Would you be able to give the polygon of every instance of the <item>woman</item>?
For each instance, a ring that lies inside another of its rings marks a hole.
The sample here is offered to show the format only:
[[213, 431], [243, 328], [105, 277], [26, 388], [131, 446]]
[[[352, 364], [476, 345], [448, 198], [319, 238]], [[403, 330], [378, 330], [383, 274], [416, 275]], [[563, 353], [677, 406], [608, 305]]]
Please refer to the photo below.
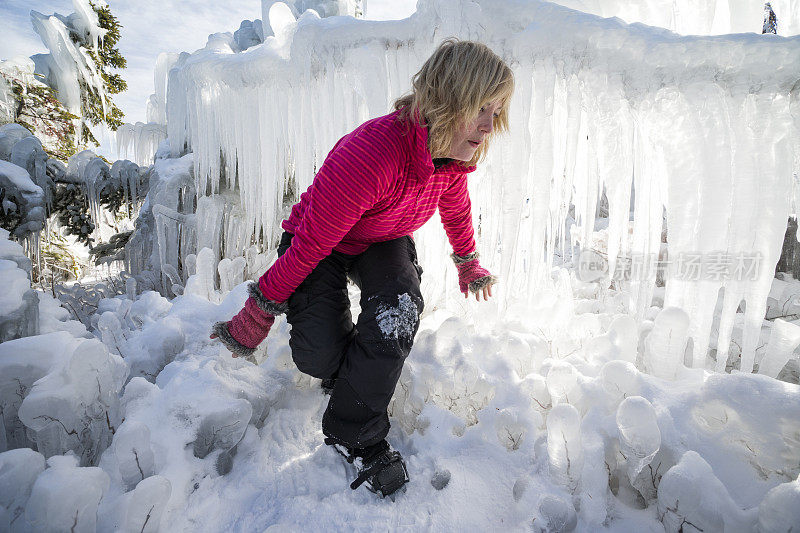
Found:
[[[484, 44], [453, 39], [443, 42], [413, 78], [413, 92], [395, 102], [395, 112], [364, 123], [337, 142], [308, 188], [282, 225], [284, 232], [278, 250], [279, 257], [256, 284], [252, 282], [244, 309], [229, 322], [215, 323], [212, 338], [218, 337], [235, 356], [249, 356], [268, 333], [276, 315], [286, 312], [291, 327], [290, 346], [298, 370], [323, 380], [323, 387], [330, 388], [330, 400], [322, 421], [326, 444], [332, 445], [360, 470], [352, 489], [366, 481], [371, 490], [387, 496], [409, 481], [402, 458], [385, 441], [389, 427], [387, 408], [418, 327], [423, 300], [420, 290], [421, 273], [412, 236], [438, 209], [452, 248], [462, 294], [488, 299], [496, 279], [478, 263], [466, 177], [484, 155], [493, 132], [508, 128], [508, 107], [514, 83], [510, 68]], [[347, 287], [348, 276], [361, 288], [361, 312], [355, 327], [352, 322]]]

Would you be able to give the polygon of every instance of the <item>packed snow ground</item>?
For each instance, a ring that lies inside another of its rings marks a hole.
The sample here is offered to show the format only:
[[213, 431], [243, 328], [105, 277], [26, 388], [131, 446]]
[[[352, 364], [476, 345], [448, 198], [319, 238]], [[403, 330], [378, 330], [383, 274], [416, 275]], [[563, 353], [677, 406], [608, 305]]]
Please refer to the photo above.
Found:
[[[177, 298], [171, 305], [151, 292], [147, 327], [129, 331], [120, 349], [129, 361], [161, 366], [152, 356], [154, 346], [174, 346], [182, 340], [185, 346], [152, 384], [143, 380], [155, 370], [141, 368], [121, 399], [126, 424], [140, 423], [149, 428], [154, 457], [153, 472], [169, 479], [173, 492], [162, 521], [163, 530], [252, 531], [284, 526], [292, 530], [412, 530], [523, 529], [550, 520], [537, 508], [544, 495], [559, 498], [569, 510], [574, 498], [580, 504], [581, 529], [593, 530], [604, 524], [611, 531], [661, 531], [658, 505], [638, 510], [644, 502], [628, 484], [626, 464], [619, 454], [618, 406], [625, 396], [640, 396], [651, 402], [661, 436], [644, 478], [663, 475], [689, 449], [699, 453], [731, 496], [714, 487], [695, 495], [704, 513], [717, 516], [706, 523], [721, 525], [723, 520], [742, 526], [753, 521], [736, 516], [756, 506], [772, 486], [795, 479], [800, 448], [800, 388], [757, 375], [715, 375], [689, 371], [676, 383], [652, 378], [619, 361], [602, 366], [634, 348], [607, 331], [614, 314], [607, 304], [600, 313], [577, 314], [560, 327], [543, 320], [483, 320], [476, 304], [477, 325], [440, 311], [426, 315], [392, 403], [393, 429], [389, 439], [406, 458], [412, 482], [393, 504], [362, 490], [350, 491], [346, 466], [334, 450], [324, 445], [319, 423], [327, 402], [316, 380], [302, 376], [291, 363], [286, 322], [281, 320], [267, 341], [260, 367], [230, 357], [225, 349], [207, 339], [211, 322], [229, 318], [242, 307], [246, 294], [242, 284], [218, 306], [192, 295]], [[549, 455], [545, 420], [554, 401], [567, 402], [583, 415], [576, 446], [562, 461], [583, 459], [583, 467], [559, 477], [559, 464]], [[243, 432], [228, 474], [219, 476], [220, 450], [198, 460], [191, 444], [209, 416], [218, 427], [239, 421], [231, 443]], [[117, 472], [119, 462], [111, 448], [100, 463], [118, 490], [125, 485]], [[101, 510], [100, 528], [116, 528], [113, 509], [113, 488]], [[607, 468], [621, 486], [617, 499], [608, 494]], [[695, 492], [696, 487], [686, 484], [678, 486], [676, 500]], [[700, 489], [715, 482], [710, 474], [697, 480]], [[122, 300], [116, 316], [124, 315], [129, 304]], [[556, 333], [549, 344], [541, 329]], [[558, 351], [572, 345], [572, 356]]]
[[[39, 308], [48, 334], [9, 341], [0, 346], [3, 376], [17, 375], [11, 354], [51, 354], [49, 375], [31, 385], [23, 403], [38, 397], [39, 410], [56, 409], [58, 403], [101, 387], [71, 370], [91, 352], [115, 430], [96, 467], [77, 467], [79, 457], [54, 455], [45, 470], [42, 455], [24, 448], [0, 454], [0, 499], [14, 531], [69, 528], [75, 516], [82, 530], [96, 530], [161, 531], [437, 530], [650, 531], [675, 531], [688, 522], [706, 531], [751, 531], [761, 522], [761, 531], [784, 531], [775, 525], [796, 523], [800, 493], [800, 386], [764, 376], [749, 374], [715, 374], [679, 366], [675, 380], [662, 380], [636, 370], [643, 367], [651, 320], [637, 330], [632, 318], [618, 313], [623, 295], [575, 280], [574, 270], [559, 267], [553, 271], [565, 293], [555, 290], [498, 317], [494, 302], [466, 302], [457, 315], [442, 309], [427, 309], [389, 410], [393, 426], [388, 439], [406, 458], [412, 482], [393, 502], [347, 487], [353, 476], [340, 456], [323, 442], [320, 423], [327, 401], [316, 380], [300, 374], [291, 361], [288, 324], [282, 317], [256, 355], [260, 366], [235, 358], [208, 336], [211, 324], [237, 313], [247, 296], [244, 282], [226, 295], [212, 293], [211, 301], [191, 291], [170, 301], [154, 292], [103, 299], [91, 323], [103, 342], [79, 338], [89, 336], [58, 307]], [[800, 282], [781, 280], [784, 297], [800, 295]], [[65, 366], [51, 366], [66, 353], [83, 354]], [[129, 379], [123, 390], [119, 369], [124, 359]], [[103, 432], [93, 427], [91, 442], [104, 442]], [[797, 381], [794, 361], [783, 376]], [[358, 289], [351, 289], [355, 315], [358, 311]], [[113, 400], [114, 380], [121, 396], [117, 406]], [[36, 418], [18, 405], [21, 418]]]

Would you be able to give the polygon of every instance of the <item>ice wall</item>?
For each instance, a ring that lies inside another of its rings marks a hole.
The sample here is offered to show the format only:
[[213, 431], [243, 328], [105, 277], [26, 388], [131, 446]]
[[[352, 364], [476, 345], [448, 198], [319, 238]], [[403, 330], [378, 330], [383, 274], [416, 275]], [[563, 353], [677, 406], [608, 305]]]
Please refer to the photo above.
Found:
[[[755, 0], [570, 0], [555, 0], [557, 4], [604, 17], [618, 17], [629, 23], [640, 22], [669, 29], [682, 34], [701, 35], [750, 32], [761, 33], [763, 20], [764, 2]], [[770, 4], [778, 20], [778, 34], [786, 36], [800, 34], [800, 3], [796, 0], [770, 0]]]
[[[154, 82], [155, 92], [147, 99], [147, 123], [125, 124], [117, 130], [115, 140], [117, 157], [131, 159], [141, 166], [151, 164], [159, 143], [167, 136], [162, 125], [166, 125], [166, 93], [169, 70], [179, 61], [179, 53], [160, 53], [154, 69]], [[239, 29], [232, 34], [228, 33], [211, 34], [206, 47], [216, 48], [220, 45], [227, 48], [232, 52], [242, 52], [263, 42], [265, 35], [261, 19], [242, 21]], [[322, 17], [346, 15], [357, 17], [364, 16], [364, 0], [286, 0], [285, 4], [294, 18], [310, 8]], [[262, 0], [262, 10], [266, 15], [276, 0]], [[273, 35], [272, 29], [267, 25], [267, 36]], [[0, 112], [2, 112], [2, 103], [0, 99]]]
[[[751, 370], [756, 339], [790, 207], [793, 171], [798, 170], [798, 73], [800, 66], [800, 39], [750, 34], [713, 37], [681, 36], [662, 29], [601, 18], [544, 2], [452, 1], [421, 1], [415, 14], [404, 21], [378, 22], [336, 18], [321, 20], [310, 10], [296, 20], [288, 7], [276, 2], [268, 11], [271, 35], [261, 46], [239, 55], [221, 39], [192, 55], [184, 55], [170, 73], [167, 101], [168, 134], [173, 157], [192, 150], [195, 186], [200, 195], [231, 189], [238, 191], [248, 230], [262, 231], [267, 245], [274, 246], [287, 197], [290, 202], [311, 183], [315, 170], [337, 139], [363, 120], [389, 112], [391, 101], [408, 90], [411, 76], [444, 37], [453, 36], [484, 41], [509, 62], [517, 77], [510, 134], [498, 141], [469, 183], [482, 260], [503, 277], [503, 305], [516, 293], [526, 298], [550, 276], [550, 267], [569, 241], [590, 243], [599, 195], [604, 189], [609, 203], [609, 271], [614, 272], [618, 254], [650, 258], [660, 250], [665, 207], [670, 257], [721, 252], [729, 256], [758, 255], [759, 267], [741, 280], [687, 279], [679, 271], [668, 274], [665, 305], [683, 308], [692, 316], [693, 364], [703, 366], [717, 293], [724, 287], [725, 305], [719, 345], [729, 346], [733, 315], [742, 300], [747, 306], [742, 369]], [[426, 302], [440, 301], [455, 282], [438, 220], [417, 233], [418, 244], [429, 279]], [[633, 294], [628, 306], [641, 317], [650, 304], [656, 273], [649, 271], [622, 282]], [[570, 234], [566, 229], [572, 203], [576, 225]]]

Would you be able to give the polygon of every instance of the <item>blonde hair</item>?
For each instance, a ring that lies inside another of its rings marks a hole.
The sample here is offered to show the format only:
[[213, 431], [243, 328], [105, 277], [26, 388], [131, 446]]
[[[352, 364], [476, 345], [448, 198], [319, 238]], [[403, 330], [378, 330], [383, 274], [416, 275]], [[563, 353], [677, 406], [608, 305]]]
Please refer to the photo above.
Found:
[[494, 118], [494, 132], [479, 147], [472, 159], [464, 164], [468, 166], [474, 165], [484, 157], [494, 133], [507, 131], [509, 123], [508, 112], [509, 104], [514, 88], [513, 73], [503, 60], [484, 44], [472, 41], [461, 41], [455, 38], [444, 40], [412, 79], [412, 93], [396, 100], [394, 106], [396, 110], [401, 110], [400, 117], [407, 120], [424, 119], [428, 129], [428, 148], [433, 158], [449, 157], [453, 136], [459, 126], [470, 123], [476, 119], [482, 107], [499, 100], [502, 104], [498, 117]]

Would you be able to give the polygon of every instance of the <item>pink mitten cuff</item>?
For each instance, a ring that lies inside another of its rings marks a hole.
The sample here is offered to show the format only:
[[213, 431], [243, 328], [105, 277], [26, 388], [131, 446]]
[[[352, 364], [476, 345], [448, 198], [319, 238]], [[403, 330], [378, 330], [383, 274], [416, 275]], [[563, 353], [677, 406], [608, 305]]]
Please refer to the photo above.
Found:
[[212, 331], [230, 351], [237, 355], [248, 357], [252, 355], [256, 348], [268, 334], [275, 320], [275, 316], [286, 311], [288, 304], [274, 302], [265, 298], [259, 289], [258, 284], [254, 282], [248, 286], [249, 297], [245, 303], [244, 308], [228, 322], [218, 322], [214, 324]]
[[459, 283], [459, 288], [462, 293], [472, 292], [476, 294], [482, 289], [498, 282], [498, 278], [481, 266], [478, 259], [479, 255], [477, 251], [464, 256], [460, 256], [454, 253], [450, 255], [455, 264], [458, 271]]

